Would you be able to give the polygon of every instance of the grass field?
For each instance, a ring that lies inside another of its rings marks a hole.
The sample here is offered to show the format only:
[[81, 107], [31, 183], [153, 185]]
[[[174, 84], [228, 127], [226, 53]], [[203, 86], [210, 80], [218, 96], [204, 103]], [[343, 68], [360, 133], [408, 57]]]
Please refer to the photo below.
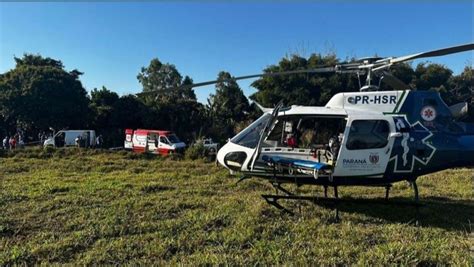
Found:
[[[420, 196], [423, 204], [418, 227], [413, 223], [414, 207], [383, 204], [384, 189], [341, 187], [339, 193], [342, 198], [369, 198], [378, 200], [368, 204], [341, 204], [341, 222], [333, 222], [333, 210], [305, 202], [284, 203], [298, 214], [290, 216], [265, 203], [259, 195], [274, 192], [270, 185], [260, 180], [248, 180], [236, 185], [236, 179], [213, 163], [165, 159], [119, 152], [79, 151], [68, 149], [56, 151], [28, 150], [1, 156], [0, 164], [0, 265], [53, 263], [92, 264], [171, 264], [175, 263], [190, 264], [293, 264], [338, 265], [342, 264], [375, 265], [399, 264], [408, 265], [448, 264], [469, 266], [473, 264], [472, 237], [474, 213], [473, 171], [467, 169], [451, 170], [419, 178]], [[396, 201], [410, 201], [413, 195], [409, 184], [402, 182], [393, 187], [390, 197]], [[323, 194], [320, 187], [300, 187], [299, 193]]]

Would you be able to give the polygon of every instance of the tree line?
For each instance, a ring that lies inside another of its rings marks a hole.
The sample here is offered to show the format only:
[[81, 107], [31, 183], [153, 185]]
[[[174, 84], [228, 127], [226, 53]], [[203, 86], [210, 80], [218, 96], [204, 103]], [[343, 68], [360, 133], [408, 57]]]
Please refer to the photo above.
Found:
[[[255, 105], [251, 104], [237, 83], [228, 79], [233, 76], [228, 72], [222, 71], [216, 76], [219, 81], [215, 86], [216, 92], [209, 96], [207, 104], [198, 103], [194, 90], [178, 86], [194, 83], [190, 76], [183, 76], [173, 64], [163, 63], [157, 58], [151, 60], [148, 66], [142, 68], [136, 77], [142, 86], [142, 90], [148, 94], [120, 96], [106, 87], [96, 88], [88, 93], [79, 79], [83, 73], [76, 69], [68, 71], [60, 60], [26, 53], [22, 58], [14, 58], [16, 64], [14, 68], [0, 75], [0, 136], [11, 135], [20, 130], [30, 138], [24, 142], [34, 141], [38, 133], [50, 129], [94, 129], [104, 136], [105, 146], [120, 146], [123, 142], [124, 128], [134, 128], [166, 129], [174, 131], [187, 142], [203, 136], [211, 137], [222, 142], [242, 129], [258, 116], [259, 112]], [[329, 73], [321, 74], [299, 74], [283, 76], [267, 76], [254, 81], [251, 85], [258, 90], [248, 98], [268, 107], [272, 107], [281, 100], [287, 105], [324, 105], [335, 93], [359, 91], [359, 81], [355, 75], [345, 75]], [[453, 71], [443, 65], [430, 63], [421, 63], [414, 67], [409, 64], [400, 64], [392, 67], [392, 73], [412, 88], [418, 90], [437, 90], [449, 106], [466, 100], [469, 104], [469, 115], [463, 120], [474, 121], [474, 72], [472, 66], [466, 66], [461, 74], [453, 75]], [[342, 62], [333, 54], [312, 54], [308, 58], [297, 55], [282, 58], [279, 62], [264, 69], [264, 72], [286, 71], [313, 68], [322, 65], [332, 65]], [[382, 83], [382, 89], [391, 89]]]

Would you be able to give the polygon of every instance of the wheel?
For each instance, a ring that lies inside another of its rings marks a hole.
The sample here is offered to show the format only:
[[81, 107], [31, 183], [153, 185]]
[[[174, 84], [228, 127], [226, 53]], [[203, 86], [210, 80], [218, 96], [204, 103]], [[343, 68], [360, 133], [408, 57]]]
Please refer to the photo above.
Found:
[[317, 180], [319, 178], [319, 174], [318, 170], [314, 169], [313, 172], [313, 177]]

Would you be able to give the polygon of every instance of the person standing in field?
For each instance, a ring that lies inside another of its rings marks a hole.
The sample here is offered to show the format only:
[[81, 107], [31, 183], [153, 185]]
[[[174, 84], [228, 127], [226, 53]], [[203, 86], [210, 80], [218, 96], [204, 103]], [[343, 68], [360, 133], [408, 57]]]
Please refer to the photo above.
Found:
[[103, 142], [102, 137], [102, 135], [98, 135], [96, 138], [96, 148], [101, 148]]
[[21, 134], [18, 139], [18, 142], [19, 148], [24, 148], [25, 145], [24, 138]]
[[80, 147], [81, 141], [81, 137], [78, 135], [75, 139], [75, 143], [76, 147]]
[[43, 131], [38, 133], [38, 137], [39, 145], [42, 146], [44, 142], [45, 139], [46, 141], [46, 133]]
[[8, 150], [9, 148], [9, 140], [8, 136], [4, 136], [6, 137], [4, 138], [2, 144], [3, 142], [3, 149]]
[[86, 148], [89, 148], [91, 142], [90, 141], [90, 133], [88, 132], [84, 133], [83, 132], [83, 137], [82, 137], [84, 142], [84, 146], [82, 147]]
[[12, 136], [9, 141], [10, 150], [14, 150], [16, 146], [16, 139]]

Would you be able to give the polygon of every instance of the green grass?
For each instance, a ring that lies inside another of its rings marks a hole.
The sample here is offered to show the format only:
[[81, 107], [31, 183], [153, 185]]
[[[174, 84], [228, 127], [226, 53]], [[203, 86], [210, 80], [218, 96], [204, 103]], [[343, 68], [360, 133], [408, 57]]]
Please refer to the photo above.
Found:
[[[152, 264], [258, 264], [371, 265], [415, 265], [450, 264], [472, 266], [472, 222], [474, 218], [473, 189], [473, 171], [466, 169], [449, 170], [420, 178], [418, 183], [423, 204], [418, 227], [413, 223], [414, 207], [383, 204], [384, 188], [342, 187], [339, 194], [344, 198], [365, 198], [376, 199], [373, 203], [363, 204], [346, 203], [341, 205], [341, 222], [334, 223], [331, 209], [305, 202], [284, 202], [286, 206], [298, 213], [294, 216], [288, 215], [265, 203], [259, 195], [274, 192], [269, 184], [261, 180], [249, 180], [236, 184], [237, 179], [212, 163], [166, 159], [119, 152], [77, 151], [73, 149], [55, 151], [30, 150], [4, 155], [0, 160], [0, 265], [53, 263], [66, 264]], [[396, 183], [391, 192], [392, 201], [410, 201], [413, 193], [408, 183]], [[298, 188], [287, 187], [305, 194], [323, 194], [320, 187], [304, 187]]]

